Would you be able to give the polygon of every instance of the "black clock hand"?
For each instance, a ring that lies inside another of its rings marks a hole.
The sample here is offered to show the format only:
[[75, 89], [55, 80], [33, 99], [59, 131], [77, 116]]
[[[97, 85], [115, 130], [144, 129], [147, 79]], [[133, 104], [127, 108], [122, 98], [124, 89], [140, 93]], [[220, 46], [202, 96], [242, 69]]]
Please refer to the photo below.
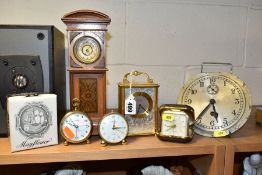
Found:
[[148, 111], [140, 104], [139, 105], [137, 114], [138, 113], [139, 113], [140, 108], [142, 108], [148, 115]]
[[113, 130], [115, 127], [115, 119], [114, 117], [113, 124]]
[[78, 128], [76, 126], [76, 133], [74, 134], [76, 134], [75, 138], [77, 139], [78, 138], [77, 134], [78, 136], [77, 130], [78, 132]]
[[121, 129], [126, 127], [117, 127], [117, 126], [112, 129]]
[[218, 123], [218, 113], [216, 111], [215, 105], [213, 105], [217, 102], [213, 99], [210, 99], [210, 104], [212, 105], [213, 111], [209, 114], [214, 117], [215, 117], [215, 118]]
[[215, 118], [218, 124], [218, 112], [217, 114], [215, 106], [216, 105], [212, 104], [213, 111], [209, 114], [214, 117], [215, 117]]
[[198, 116], [195, 121], [196, 122], [201, 119], [202, 119], [203, 116], [207, 111], [210, 107], [210, 106], [215, 104], [217, 102], [213, 99], [210, 99], [209, 103]]
[[177, 127], [176, 126], [175, 124], [171, 125], [164, 125], [169, 128], [166, 130], [169, 130]]
[[72, 124], [74, 123], [68, 122], [67, 122], [70, 126], [74, 127], [76, 126]]
[[207, 111], [207, 110], [210, 108], [211, 104], [210, 102], [198, 116], [195, 121], [195, 122], [201, 119], [202, 117]]
[[78, 126], [78, 124], [77, 126], [71, 118], [69, 118], [75, 128], [79, 127]]
[[139, 104], [137, 112], [138, 114], [140, 110], [140, 108], [143, 108], [141, 104]]

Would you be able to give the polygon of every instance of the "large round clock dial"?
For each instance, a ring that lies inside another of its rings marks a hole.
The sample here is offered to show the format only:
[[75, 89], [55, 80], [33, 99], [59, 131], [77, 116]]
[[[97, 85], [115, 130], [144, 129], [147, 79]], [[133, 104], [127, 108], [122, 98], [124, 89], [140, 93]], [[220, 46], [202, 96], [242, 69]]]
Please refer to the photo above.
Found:
[[245, 83], [237, 77], [230, 73], [202, 73], [197, 75], [187, 82], [181, 91], [178, 99], [178, 103], [185, 104], [190, 106], [194, 108], [195, 112], [196, 119], [195, 128], [195, 132], [201, 135], [212, 137], [216, 137], [223, 136], [230, 134], [236, 131], [243, 126], [249, 117], [251, 110], [251, 97], [249, 93], [248, 89]]
[[77, 40], [76, 41], [73, 48], [74, 56], [81, 62], [87, 64], [95, 62], [99, 57], [101, 53], [101, 49], [99, 44], [97, 40], [92, 37], [88, 36], [83, 36], [85, 37], [82, 37]]

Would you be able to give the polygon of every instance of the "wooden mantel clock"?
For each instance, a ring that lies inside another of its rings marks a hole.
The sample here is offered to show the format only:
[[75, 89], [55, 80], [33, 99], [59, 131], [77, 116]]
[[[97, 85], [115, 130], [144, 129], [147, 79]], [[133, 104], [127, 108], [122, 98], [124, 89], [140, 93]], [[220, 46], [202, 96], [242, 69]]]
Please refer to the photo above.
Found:
[[107, 70], [105, 62], [106, 54], [106, 41], [105, 37], [107, 29], [107, 24], [108, 26], [112, 20], [108, 16], [102, 13], [97, 11], [87, 10], [79, 10], [66, 14], [62, 17], [62, 21], [67, 25], [68, 37], [68, 46], [69, 54], [68, 68], [70, 79], [70, 100], [72, 103], [72, 99], [77, 98], [81, 100], [80, 110], [89, 115], [94, 125], [94, 130], [93, 134], [97, 134], [97, 128], [99, 120], [103, 117], [106, 111], [106, 72]]

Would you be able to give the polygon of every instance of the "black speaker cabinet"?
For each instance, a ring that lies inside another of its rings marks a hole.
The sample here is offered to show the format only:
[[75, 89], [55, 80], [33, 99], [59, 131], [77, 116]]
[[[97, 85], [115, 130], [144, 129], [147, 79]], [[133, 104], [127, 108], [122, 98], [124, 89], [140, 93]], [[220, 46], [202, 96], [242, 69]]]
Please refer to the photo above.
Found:
[[42, 92], [44, 91], [43, 80], [43, 74], [41, 62], [39, 56], [20, 55], [15, 55], [1, 56], [0, 54], [0, 98], [1, 104], [4, 109], [6, 108], [6, 96], [9, 94], [13, 94], [31, 92]]
[[[66, 108], [66, 88], [65, 67], [64, 34], [53, 26], [38, 26], [4, 25], [0, 25], [0, 53], [1, 63], [0, 74], [1, 82], [8, 82], [6, 83], [0, 83], [0, 94], [2, 105], [0, 105], [0, 135], [7, 135], [7, 125], [5, 113], [5, 103], [3, 99], [8, 93], [17, 91], [18, 92], [31, 92], [31, 91], [57, 94], [58, 110], [63, 112]], [[40, 62], [42, 68], [38, 67]], [[36, 69], [42, 69], [41, 71]]]

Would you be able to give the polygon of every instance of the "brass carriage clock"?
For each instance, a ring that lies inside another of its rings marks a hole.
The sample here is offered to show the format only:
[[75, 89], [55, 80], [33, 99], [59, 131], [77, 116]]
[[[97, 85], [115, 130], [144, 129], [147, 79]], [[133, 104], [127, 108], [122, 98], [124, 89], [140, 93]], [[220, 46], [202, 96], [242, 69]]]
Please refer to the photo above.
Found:
[[92, 122], [87, 114], [84, 113], [80, 111], [78, 111], [79, 105], [81, 104], [79, 99], [75, 98], [74, 98], [72, 102], [74, 110], [67, 113], [65, 115], [62, 119], [60, 123], [60, 132], [62, 136], [65, 140], [64, 145], [67, 146], [69, 142], [70, 143], [79, 143], [83, 142], [90, 143], [89, 138], [91, 136], [92, 130]]
[[100, 119], [102, 118], [106, 111], [106, 71], [107, 71], [105, 62], [106, 54], [106, 41], [105, 37], [107, 29], [107, 25], [110, 25], [111, 20], [108, 16], [102, 13], [97, 11], [87, 10], [79, 10], [66, 14], [62, 17], [62, 21], [67, 25], [68, 37], [68, 45], [69, 55], [68, 68], [70, 79], [70, 101], [75, 98], [79, 98], [81, 102], [79, 111], [80, 110], [88, 114], [93, 122], [94, 126], [94, 131], [93, 133], [97, 134], [97, 126]]
[[[118, 84], [118, 90], [119, 96], [118, 107], [119, 113], [124, 115], [128, 123], [129, 129], [128, 134], [129, 136], [140, 135], [146, 135], [155, 134], [156, 130], [156, 123], [158, 111], [158, 89], [159, 85], [153, 82], [147, 73], [137, 71], [133, 71], [133, 72], [125, 74], [123, 81]], [[140, 76], [142, 75], [146, 77], [146, 82], [135, 82], [131, 80], [127, 80], [129, 75], [132, 79], [132, 76]], [[133, 113], [128, 110], [132, 109]]]

